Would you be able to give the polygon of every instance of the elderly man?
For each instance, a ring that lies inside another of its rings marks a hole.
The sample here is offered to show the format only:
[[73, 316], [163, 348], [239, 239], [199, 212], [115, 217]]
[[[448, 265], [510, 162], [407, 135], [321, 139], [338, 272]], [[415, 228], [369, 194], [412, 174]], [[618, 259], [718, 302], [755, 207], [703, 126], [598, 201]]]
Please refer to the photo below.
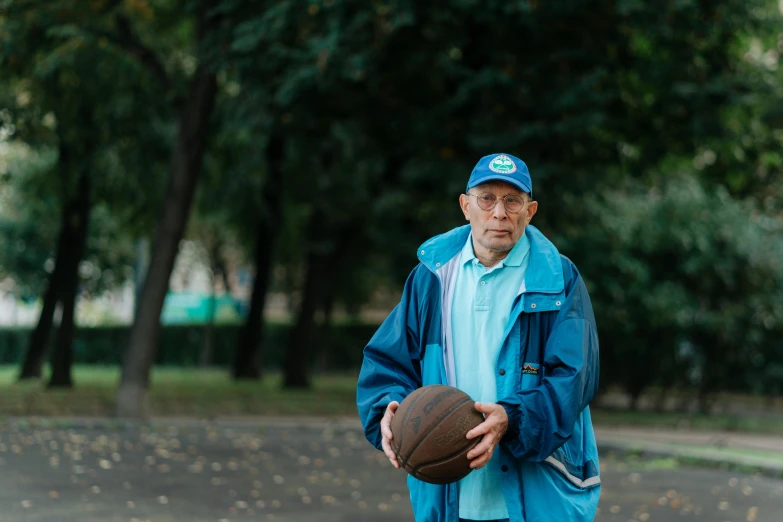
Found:
[[596, 391], [599, 369], [596, 325], [587, 290], [575, 266], [530, 223], [539, 206], [532, 198], [532, 182], [526, 164], [512, 155], [498, 154], [483, 157], [470, 174], [466, 192], [458, 199], [468, 224], [428, 240], [418, 250], [419, 263], [408, 278], [400, 302], [366, 346], [357, 391], [357, 403], [367, 439], [399, 468], [391, 443], [390, 422], [400, 401], [422, 385], [447, 384], [467, 392], [476, 401], [475, 408], [485, 416], [484, 422], [466, 434], [468, 439], [483, 435], [483, 440], [467, 455], [474, 471], [456, 484], [432, 485], [408, 476], [411, 503], [417, 522], [451, 522], [474, 520], [522, 522], [547, 521], [585, 521], [594, 519], [600, 492], [598, 457], [588, 406]]

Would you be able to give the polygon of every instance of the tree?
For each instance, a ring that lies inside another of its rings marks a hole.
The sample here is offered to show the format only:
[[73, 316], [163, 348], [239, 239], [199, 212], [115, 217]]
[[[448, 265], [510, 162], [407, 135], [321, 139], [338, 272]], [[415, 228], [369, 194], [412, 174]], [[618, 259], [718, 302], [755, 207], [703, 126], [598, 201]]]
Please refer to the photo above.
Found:
[[[228, 14], [237, 2], [205, 1], [194, 3], [193, 20], [196, 26], [194, 59], [196, 64], [195, 69], [189, 80], [179, 111], [176, 136], [172, 151], [170, 176], [162, 213], [153, 242], [150, 262], [136, 308], [136, 312], [124, 361], [121, 381], [116, 398], [118, 416], [136, 417], [144, 415], [150, 368], [159, 345], [160, 315], [179, 243], [183, 235], [206, 152], [211, 120], [218, 92], [217, 73], [220, 66], [221, 30], [231, 30]], [[170, 85], [166, 72], [155, 57], [155, 53], [135, 37], [127, 19], [120, 19], [127, 35], [126, 46], [135, 52], [149, 66], [152, 73], [166, 86]]]
[[[564, 238], [579, 233], [582, 213], [589, 210], [579, 203], [579, 194], [627, 176], [642, 176], [660, 161], [661, 140], [677, 154], [695, 150], [697, 140], [724, 135], [718, 120], [706, 107], [727, 106], [741, 87], [731, 56], [739, 35], [755, 22], [753, 6], [736, 1], [648, 6], [638, 2], [500, 2], [448, 5], [405, 2], [384, 6], [344, 2], [309, 7], [291, 1], [249, 19], [238, 28], [233, 47], [238, 54], [270, 56], [259, 68], [284, 70], [267, 89], [288, 123], [283, 127], [290, 152], [284, 171], [304, 173], [321, 198], [292, 200], [309, 216], [301, 252], [306, 262], [297, 324], [285, 380], [293, 386], [308, 386], [301, 345], [308, 344], [316, 302], [329, 302], [317, 282], [326, 269], [333, 281], [372, 254], [377, 245], [367, 243], [379, 221], [365, 219], [358, 233], [350, 216], [364, 215], [373, 194], [381, 193], [396, 219], [382, 221], [383, 237], [377, 243], [380, 253], [411, 258], [415, 244], [455, 222], [456, 206], [445, 197], [436, 205], [422, 200], [411, 206], [402, 194], [459, 194], [476, 159], [489, 151], [510, 150], [525, 158], [534, 169], [538, 197], [557, 212], [541, 212], [536, 224]], [[372, 186], [388, 160], [401, 157], [397, 178], [378, 192]], [[326, 260], [342, 250], [343, 238], [364, 248], [348, 267]], [[687, 54], [705, 67], [692, 67], [683, 57]], [[332, 156], [327, 172], [323, 159], [324, 149]], [[379, 165], [381, 169], [361, 168], [364, 162]], [[392, 247], [388, 238], [406, 237]], [[351, 200], [340, 197], [348, 186]], [[689, 88], [709, 82], [709, 89]], [[307, 187], [305, 180], [289, 184]], [[641, 122], [655, 121], [653, 129]], [[399, 266], [411, 268], [412, 260]]]
[[282, 137], [274, 133], [269, 138], [266, 148], [267, 177], [260, 199], [260, 205], [263, 210], [262, 215], [257, 218], [253, 263], [254, 269], [253, 283], [247, 319], [241, 331], [232, 369], [232, 376], [236, 379], [259, 379], [262, 372], [262, 360], [259, 351], [264, 326], [263, 315], [267, 294], [270, 287], [273, 264], [273, 257], [281, 225], [283, 194], [283, 177], [282, 166], [285, 146]]
[[590, 203], [601, 210], [594, 225], [601, 231], [591, 236], [593, 298], [604, 306], [596, 307], [603, 348], [608, 346], [604, 371], [611, 381], [623, 384], [635, 400], [649, 385], [693, 387], [697, 390], [702, 411], [708, 412], [710, 395], [718, 390], [729, 390], [744, 379], [745, 371], [777, 336], [783, 316], [779, 296], [783, 288], [783, 220], [762, 210], [755, 201], [732, 198], [724, 187], [703, 187], [692, 174], [682, 171], [659, 188], [630, 188], [608, 192], [603, 198], [591, 198]]
[[[51, 386], [71, 386], [70, 366], [75, 317], [75, 303], [80, 286], [81, 275], [82, 264], [85, 254], [89, 254], [88, 224], [96, 202], [106, 205], [114, 193], [110, 186], [113, 176], [105, 176], [94, 182], [93, 172], [123, 153], [129, 144], [133, 145], [138, 142], [121, 138], [115, 130], [129, 123], [125, 128], [132, 133], [134, 124], [149, 123], [144, 110], [133, 112], [137, 119], [129, 122], [129, 111], [124, 96], [139, 85], [134, 80], [136, 71], [132, 63], [120, 59], [100, 36], [106, 23], [107, 6], [96, 5], [87, 13], [62, 2], [42, 4], [22, 1], [13, 5], [8, 18], [3, 18], [4, 35], [9, 38], [0, 62], [10, 75], [11, 98], [5, 101], [12, 114], [17, 139], [36, 147], [56, 145], [58, 153], [56, 166], [39, 172], [40, 178], [24, 181], [61, 205], [62, 211], [56, 253], [44, 298], [44, 304], [38, 325], [32, 335], [21, 373], [21, 378], [40, 377], [56, 302], [62, 303], [63, 313], [59, 329]], [[106, 75], [95, 81], [85, 82], [97, 69]], [[113, 254], [104, 257], [116, 257], [124, 251], [116, 245]], [[127, 87], [125, 91], [116, 88], [116, 81]], [[117, 183], [121, 192], [128, 183]], [[92, 277], [93, 283], [103, 278], [99, 277]]]

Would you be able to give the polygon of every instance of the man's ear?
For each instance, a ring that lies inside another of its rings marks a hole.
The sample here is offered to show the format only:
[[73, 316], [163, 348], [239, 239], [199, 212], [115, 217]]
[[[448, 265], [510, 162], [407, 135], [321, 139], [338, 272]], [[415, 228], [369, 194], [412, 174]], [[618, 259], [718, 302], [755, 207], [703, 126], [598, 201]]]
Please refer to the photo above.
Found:
[[462, 193], [459, 198], [459, 202], [461, 210], [462, 210], [466, 220], [470, 221], [468, 208], [469, 208], [470, 199], [468, 195]]
[[536, 201], [532, 201], [528, 204], [527, 211], [527, 223], [529, 224], [535, 214], [536, 214], [538, 206], [538, 202]]

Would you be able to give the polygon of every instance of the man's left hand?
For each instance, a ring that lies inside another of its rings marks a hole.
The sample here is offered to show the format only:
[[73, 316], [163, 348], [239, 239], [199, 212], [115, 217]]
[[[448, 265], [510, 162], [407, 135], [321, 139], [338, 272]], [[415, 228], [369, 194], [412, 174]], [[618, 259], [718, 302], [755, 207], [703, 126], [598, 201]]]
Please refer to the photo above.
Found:
[[470, 467], [475, 469], [479, 469], [487, 464], [491, 458], [494, 450], [504, 435], [508, 427], [508, 417], [504, 408], [497, 404], [476, 402], [475, 405], [476, 410], [486, 415], [484, 422], [469, 431], [466, 435], [466, 439], [472, 439], [479, 436], [484, 435], [483, 439], [467, 454], [467, 458], [471, 460]]

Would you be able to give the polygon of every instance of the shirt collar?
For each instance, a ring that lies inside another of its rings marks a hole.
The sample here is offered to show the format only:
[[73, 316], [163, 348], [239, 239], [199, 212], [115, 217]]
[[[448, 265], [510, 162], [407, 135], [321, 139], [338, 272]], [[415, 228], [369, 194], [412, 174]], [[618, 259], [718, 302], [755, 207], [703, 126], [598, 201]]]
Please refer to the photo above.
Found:
[[472, 244], [472, 234], [469, 234], [465, 243], [461, 251], [460, 266], [464, 266], [467, 262], [471, 261], [475, 264], [479, 262], [474, 252]]
[[506, 266], [520, 266], [530, 249], [530, 242], [526, 234], [523, 233], [517, 243], [502, 262]]
[[[497, 266], [520, 266], [530, 249], [530, 242], [526, 234], [523, 233], [517, 243], [509, 253], [507, 257], [500, 262]], [[481, 263], [476, 256], [473, 247], [472, 238], [472, 234], [469, 234], [466, 242], [461, 251], [460, 264], [462, 267], [469, 261], [475, 264]]]

